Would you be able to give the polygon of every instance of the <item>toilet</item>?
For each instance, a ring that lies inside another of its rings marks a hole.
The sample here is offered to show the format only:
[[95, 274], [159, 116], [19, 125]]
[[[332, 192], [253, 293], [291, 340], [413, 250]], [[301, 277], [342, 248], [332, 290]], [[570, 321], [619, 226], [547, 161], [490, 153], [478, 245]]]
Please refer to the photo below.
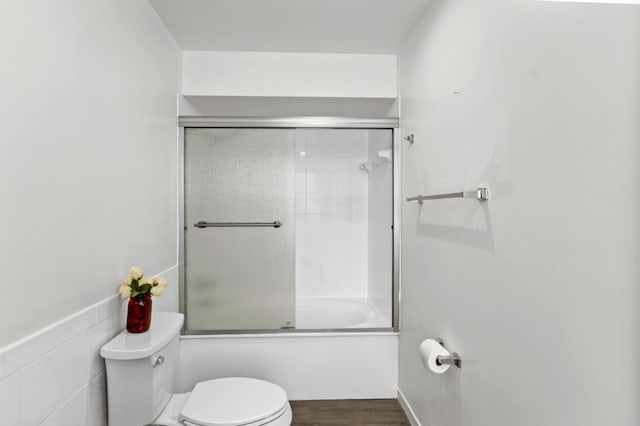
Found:
[[109, 424], [113, 426], [141, 426], [145, 425], [174, 426], [291, 426], [292, 415], [286, 392], [278, 385], [258, 379], [243, 377], [227, 377], [198, 382], [190, 393], [173, 394], [179, 348], [179, 334], [184, 321], [183, 315], [178, 313], [159, 312], [154, 314], [151, 328], [146, 333], [132, 334], [124, 330], [101, 348], [100, 353], [106, 363], [108, 407]]

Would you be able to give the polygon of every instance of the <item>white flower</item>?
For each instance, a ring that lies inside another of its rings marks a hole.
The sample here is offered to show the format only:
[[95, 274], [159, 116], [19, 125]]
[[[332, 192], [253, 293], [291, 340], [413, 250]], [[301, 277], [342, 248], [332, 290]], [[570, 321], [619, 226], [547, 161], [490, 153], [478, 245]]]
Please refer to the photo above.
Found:
[[135, 266], [130, 269], [129, 275], [132, 279], [139, 280], [143, 275], [142, 269], [138, 266]]
[[166, 287], [168, 283], [168, 282], [164, 277], [160, 276], [156, 277], [155, 277], [151, 280], [155, 283], [154, 284], [162, 288]]
[[146, 284], [153, 285], [153, 280], [148, 278], [143, 278], [138, 282], [139, 286], [145, 285]]
[[153, 286], [150, 291], [153, 296], [161, 296], [164, 290], [164, 287], [157, 285], [159, 286]]
[[[130, 298], [132, 295], [145, 294], [149, 292], [154, 296], [158, 296], [162, 295], [164, 288], [168, 285], [168, 281], [164, 277], [160, 276], [151, 278], [144, 277], [142, 270], [139, 266], [133, 266], [130, 270], [128, 275], [121, 284], [118, 290], [122, 299]], [[140, 288], [146, 286], [144, 290]], [[132, 287], [136, 289], [134, 293]]]
[[118, 290], [121, 296], [121, 299], [126, 299], [130, 297], [131, 295], [131, 289], [129, 285], [126, 285], [124, 284], [120, 286]]

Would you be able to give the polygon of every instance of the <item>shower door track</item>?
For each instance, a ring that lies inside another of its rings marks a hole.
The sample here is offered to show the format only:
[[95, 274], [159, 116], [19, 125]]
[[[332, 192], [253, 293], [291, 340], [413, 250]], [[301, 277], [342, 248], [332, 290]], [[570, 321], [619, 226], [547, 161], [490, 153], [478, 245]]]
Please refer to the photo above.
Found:
[[393, 129], [399, 127], [399, 120], [397, 117], [391, 118], [368, 118], [346, 117], [231, 117], [209, 116], [179, 116], [178, 121], [179, 127], [190, 128], [332, 128], [355, 129]]
[[400, 326], [400, 238], [401, 234], [400, 223], [400, 198], [401, 188], [400, 184], [401, 174], [400, 170], [401, 156], [399, 131], [400, 121], [398, 117], [365, 118], [351, 117], [246, 117], [206, 116], [178, 116], [178, 217], [179, 233], [178, 237], [179, 277], [179, 312], [186, 312], [185, 306], [184, 233], [185, 228], [184, 215], [184, 155], [185, 133], [187, 128], [324, 128], [347, 129], [388, 129], [392, 130], [393, 152], [393, 240], [392, 312], [392, 328], [317, 329], [309, 330], [282, 329], [278, 330], [212, 330], [200, 331], [183, 329], [181, 334], [212, 335], [279, 334], [338, 333], [357, 333], [368, 332], [377, 333], [390, 331], [398, 333]]

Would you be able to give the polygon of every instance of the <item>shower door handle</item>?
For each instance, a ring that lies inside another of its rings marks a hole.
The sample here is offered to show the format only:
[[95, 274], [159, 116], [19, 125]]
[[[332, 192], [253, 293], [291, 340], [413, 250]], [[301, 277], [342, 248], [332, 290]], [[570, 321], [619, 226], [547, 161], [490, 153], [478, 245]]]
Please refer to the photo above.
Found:
[[276, 221], [270, 222], [213, 222], [199, 221], [194, 224], [194, 227], [200, 228], [217, 227], [271, 227], [278, 228], [282, 226], [282, 222], [277, 220]]

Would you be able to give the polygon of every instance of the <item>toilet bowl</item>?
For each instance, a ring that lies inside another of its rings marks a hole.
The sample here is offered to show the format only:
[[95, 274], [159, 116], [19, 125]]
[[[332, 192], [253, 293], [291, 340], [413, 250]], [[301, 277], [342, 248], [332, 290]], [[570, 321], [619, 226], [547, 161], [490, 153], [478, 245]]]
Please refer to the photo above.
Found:
[[197, 383], [191, 393], [173, 394], [179, 348], [179, 332], [185, 319], [181, 313], [155, 313], [151, 328], [147, 333], [133, 334], [124, 331], [102, 347], [100, 353], [106, 362], [107, 374], [107, 389], [109, 424], [116, 426], [138, 426], [145, 425], [172, 426], [290, 426], [292, 418], [291, 408], [285, 391], [278, 385], [254, 378], [238, 377], [218, 378]]
[[172, 395], [166, 407], [152, 425], [157, 426], [259, 426], [263, 425], [276, 426], [289, 426], [292, 420], [291, 409], [283, 389], [271, 383], [255, 379], [240, 377], [219, 378], [198, 383], [192, 392]]

